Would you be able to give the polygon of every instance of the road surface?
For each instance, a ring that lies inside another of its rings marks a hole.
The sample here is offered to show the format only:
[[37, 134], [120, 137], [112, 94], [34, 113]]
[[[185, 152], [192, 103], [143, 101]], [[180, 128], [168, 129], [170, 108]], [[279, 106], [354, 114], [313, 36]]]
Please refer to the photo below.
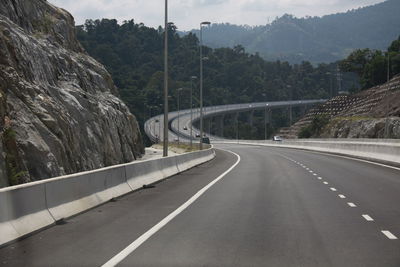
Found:
[[[356, 160], [351, 160], [335, 156], [291, 149], [236, 145], [218, 146], [238, 154], [218, 150], [216, 159], [158, 184], [153, 188], [136, 192], [68, 220], [66, 224], [52, 227], [16, 243], [0, 249], [1, 266], [100, 266], [115, 258], [120, 266], [396, 266], [400, 266], [400, 225], [400, 170]], [[201, 195], [196, 193], [209, 184], [209, 188]], [[227, 172], [236, 163], [235, 167]]]

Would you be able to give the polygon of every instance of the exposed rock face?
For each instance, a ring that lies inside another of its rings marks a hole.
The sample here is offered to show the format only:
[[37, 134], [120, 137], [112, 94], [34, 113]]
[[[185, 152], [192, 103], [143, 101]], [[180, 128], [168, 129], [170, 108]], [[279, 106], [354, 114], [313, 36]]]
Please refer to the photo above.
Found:
[[326, 130], [321, 137], [332, 138], [381, 138], [400, 139], [400, 118], [392, 117], [388, 118], [374, 119], [376, 118], [367, 119], [351, 120], [347, 119], [339, 120], [335, 121], [329, 125]]
[[338, 96], [312, 110], [298, 122], [284, 132], [281, 130], [281, 135], [287, 138], [297, 138], [303, 128], [311, 124], [313, 119], [317, 116], [325, 116], [330, 122], [321, 131], [320, 136], [316, 135], [313, 137], [334, 138], [392, 138], [396, 139], [400, 138], [400, 75], [397, 75], [388, 82], [379, 86], [374, 87], [351, 96]]
[[[2, 141], [0, 147], [0, 186], [7, 180], [16, 183], [37, 180], [131, 161], [141, 156], [144, 150], [137, 121], [122, 101], [116, 96], [117, 91], [109, 74], [104, 67], [86, 54], [76, 39], [73, 18], [69, 13], [50, 4], [44, 0], [0, 0], [0, 128]], [[7, 172], [8, 179], [4, 178]]]

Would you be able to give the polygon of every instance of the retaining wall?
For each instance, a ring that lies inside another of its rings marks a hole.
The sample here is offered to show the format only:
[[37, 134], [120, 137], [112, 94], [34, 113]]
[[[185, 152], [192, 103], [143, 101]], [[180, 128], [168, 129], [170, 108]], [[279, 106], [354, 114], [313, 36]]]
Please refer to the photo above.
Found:
[[0, 189], [0, 246], [53, 224], [59, 220], [70, 217], [102, 204], [110, 200], [138, 189], [145, 185], [151, 184], [208, 161], [215, 157], [215, 151], [211, 148], [206, 150], [168, 157], [119, 165], [92, 171], [84, 172], [22, 185]]

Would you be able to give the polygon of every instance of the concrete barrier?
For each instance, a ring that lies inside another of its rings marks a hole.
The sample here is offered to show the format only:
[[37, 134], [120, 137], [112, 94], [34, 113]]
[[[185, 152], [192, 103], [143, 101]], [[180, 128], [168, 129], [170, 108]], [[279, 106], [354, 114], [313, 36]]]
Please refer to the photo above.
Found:
[[[212, 154], [208, 153], [207, 150], [206, 150], [198, 152], [183, 154], [182, 157], [177, 158], [177, 165], [179, 170], [184, 170], [192, 168], [200, 164], [202, 160], [210, 161], [214, 156], [215, 158], [215, 153], [213, 150]], [[194, 153], [198, 153], [202, 155], [200, 157], [196, 154]]]
[[0, 245], [8, 242], [52, 224], [56, 221], [54, 219], [47, 210], [45, 192], [45, 183], [37, 182], [26, 185], [15, 186], [9, 189], [5, 188], [0, 190]]
[[[180, 172], [180, 171], [177, 166], [177, 158], [184, 155], [179, 155], [181, 156], [174, 156], [163, 158], [160, 159], [161, 163], [161, 169], [163, 174], [163, 178], [166, 178], [174, 175]], [[199, 153], [198, 155], [200, 155]]]
[[166, 178], [210, 160], [216, 155], [212, 149], [163, 158], [131, 163], [85, 172], [7, 188], [0, 189], [0, 245], [2, 245], [53, 224], [59, 220], [73, 216], [137, 189], [146, 184], [150, 184]]
[[164, 178], [164, 175], [162, 171], [162, 165], [160, 160], [149, 160], [141, 162], [136, 162], [129, 164], [125, 166], [127, 181], [132, 190], [136, 190], [140, 188], [144, 185], [151, 184], [159, 180]]
[[90, 172], [53, 179], [46, 184], [46, 197], [49, 211], [56, 220], [58, 220], [69, 217], [101, 204], [101, 200], [96, 193], [104, 190], [104, 181], [100, 175], [100, 179], [96, 179], [96, 173]]
[[229, 144], [237, 143], [249, 145], [256, 145], [278, 147], [293, 148], [313, 151], [324, 152], [347, 156], [363, 159], [396, 166], [400, 166], [400, 140], [394, 139], [379, 140], [373, 139], [315, 139], [299, 139], [295, 140], [285, 140], [281, 142], [241, 140], [238, 142], [230, 141], [218, 142], [221, 143], [231, 143]]

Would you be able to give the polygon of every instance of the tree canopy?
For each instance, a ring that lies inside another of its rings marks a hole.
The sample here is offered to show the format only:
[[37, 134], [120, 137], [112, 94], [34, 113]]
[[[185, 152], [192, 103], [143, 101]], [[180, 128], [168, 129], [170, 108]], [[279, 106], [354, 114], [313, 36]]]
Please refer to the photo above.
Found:
[[389, 79], [395, 75], [400, 73], [400, 36], [399, 39], [392, 42], [386, 52], [378, 50], [364, 49], [359, 49], [354, 51], [344, 60], [340, 61], [340, 68], [344, 71], [356, 73], [360, 78], [360, 83], [363, 90], [386, 82], [389, 74]]
[[[232, 48], [222, 48], [214, 49], [204, 46], [203, 51], [208, 60], [204, 62], [204, 99], [205, 105], [215, 105], [262, 101], [275, 101], [293, 99], [312, 99], [329, 98], [331, 91], [335, 92], [337, 87], [335, 64], [321, 64], [315, 67], [308, 62], [292, 65], [287, 62], [278, 61], [272, 62], [266, 61], [257, 54], [248, 54], [243, 46], [238, 45]], [[89, 54], [104, 64], [113, 77], [122, 98], [126, 102], [130, 109], [138, 118], [141, 125], [151, 115], [161, 113], [163, 81], [163, 38], [164, 30], [160, 27], [156, 29], [147, 27], [141, 23], [138, 24], [131, 20], [118, 24], [116, 20], [103, 19], [101, 20], [87, 20], [85, 24], [77, 27], [77, 34], [80, 41]], [[178, 35], [176, 26], [171, 23], [169, 33], [170, 109], [176, 110], [178, 88], [190, 89], [190, 76], [198, 76], [199, 70], [199, 41], [196, 35], [191, 33], [182, 37]], [[189, 108], [188, 90], [181, 92], [181, 108]], [[195, 81], [194, 100], [198, 99], [198, 81]], [[352, 79], [345, 78], [344, 84], [353, 83]]]

